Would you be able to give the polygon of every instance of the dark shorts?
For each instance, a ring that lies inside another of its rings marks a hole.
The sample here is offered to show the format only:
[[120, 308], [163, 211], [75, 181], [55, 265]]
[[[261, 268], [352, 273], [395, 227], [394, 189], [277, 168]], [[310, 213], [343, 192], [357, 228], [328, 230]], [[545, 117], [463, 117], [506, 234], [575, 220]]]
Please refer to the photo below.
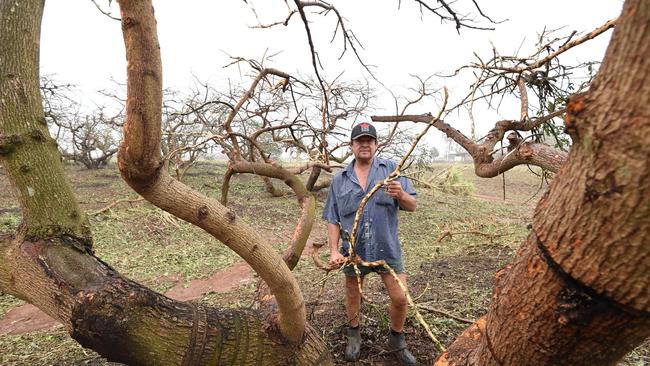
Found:
[[[362, 277], [364, 277], [368, 274], [374, 272], [380, 274], [387, 274], [390, 272], [383, 266], [375, 266], [371, 267], [359, 265], [357, 265]], [[404, 265], [402, 259], [397, 261], [386, 261], [388, 265], [396, 274], [405, 273]], [[350, 265], [342, 269], [342, 271], [346, 276], [351, 277], [355, 277], [356, 275], [354, 268], [354, 266]]]

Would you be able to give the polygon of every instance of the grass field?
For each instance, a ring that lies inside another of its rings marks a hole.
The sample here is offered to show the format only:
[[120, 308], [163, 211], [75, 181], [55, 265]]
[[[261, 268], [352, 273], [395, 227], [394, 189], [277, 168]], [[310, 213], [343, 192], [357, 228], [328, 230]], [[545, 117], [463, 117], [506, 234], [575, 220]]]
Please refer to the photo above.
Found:
[[[546, 187], [540, 178], [524, 167], [519, 167], [505, 174], [505, 201], [503, 178], [482, 179], [475, 176], [470, 165], [456, 165], [463, 182], [472, 184], [476, 191], [469, 195], [456, 195], [430, 189], [418, 188], [418, 210], [414, 213], [402, 213], [400, 232], [412, 295], [427, 321], [444, 344], [449, 344], [468, 324], [426, 309], [440, 309], [461, 318], [476, 319], [485, 313], [491, 294], [494, 272], [511, 260], [515, 250], [526, 236], [534, 206]], [[206, 278], [240, 261], [236, 254], [199, 229], [176, 219], [145, 202], [119, 205], [108, 211], [90, 217], [97, 255], [124, 275], [163, 293], [178, 284]], [[254, 224], [261, 236], [280, 250], [288, 240], [299, 214], [294, 195], [271, 198], [258, 177], [247, 175], [235, 177], [231, 182], [229, 207], [245, 220]], [[93, 352], [78, 346], [60, 327], [53, 330], [0, 335], [0, 365], [103, 365], [110, 364]], [[344, 310], [340, 276], [324, 279], [324, 274], [305, 257], [294, 271], [304, 292], [311, 323], [322, 332], [337, 359], [341, 359], [343, 348]], [[383, 351], [388, 327], [386, 308], [387, 299], [378, 276], [369, 276], [364, 294], [371, 300], [363, 304], [363, 344], [361, 365], [394, 365], [392, 358]], [[115, 167], [92, 171], [69, 165], [67, 172], [82, 208], [92, 213], [119, 198], [137, 198], [121, 179]], [[215, 164], [202, 163], [186, 176], [187, 183], [209, 196], [219, 198], [224, 167]], [[235, 289], [224, 293], [208, 292], [195, 301], [226, 307], [245, 307], [252, 304], [254, 281], [249, 281]], [[0, 231], [14, 230], [20, 219], [18, 204], [4, 172], [0, 169]], [[411, 315], [407, 322], [407, 338], [421, 364], [430, 364], [437, 356], [437, 350]], [[650, 345], [645, 345], [628, 356], [620, 365], [650, 365]], [[10, 310], [25, 303], [0, 291], [0, 319]], [[309, 241], [324, 241], [327, 227], [322, 220], [317, 220]], [[317, 194], [319, 218], [326, 195], [324, 191]], [[442, 164], [433, 167], [433, 175], [449, 166]], [[446, 232], [457, 234], [438, 240]], [[276, 186], [288, 192], [287, 188], [276, 182]]]

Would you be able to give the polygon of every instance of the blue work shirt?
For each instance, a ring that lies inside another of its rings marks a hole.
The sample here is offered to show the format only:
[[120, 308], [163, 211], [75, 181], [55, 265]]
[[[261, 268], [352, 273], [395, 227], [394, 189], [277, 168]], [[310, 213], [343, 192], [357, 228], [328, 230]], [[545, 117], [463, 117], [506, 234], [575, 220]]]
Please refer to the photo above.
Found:
[[[363, 260], [372, 261], [383, 259], [390, 263], [394, 263], [401, 260], [402, 251], [398, 237], [398, 214], [399, 206], [397, 200], [388, 195], [383, 188], [374, 193], [364, 208], [359, 223], [356, 238], [355, 251]], [[337, 173], [333, 178], [323, 212], [323, 218], [332, 224], [340, 224], [347, 233], [351, 233], [355, 215], [361, 201], [370, 189], [387, 177], [395, 170], [397, 164], [389, 160], [373, 157], [367, 180], [367, 187], [361, 187], [354, 171], [354, 160], [343, 170]], [[417, 195], [409, 179], [400, 176], [398, 180], [401, 184], [404, 191], [413, 196]], [[347, 256], [349, 243], [342, 237], [342, 253]]]

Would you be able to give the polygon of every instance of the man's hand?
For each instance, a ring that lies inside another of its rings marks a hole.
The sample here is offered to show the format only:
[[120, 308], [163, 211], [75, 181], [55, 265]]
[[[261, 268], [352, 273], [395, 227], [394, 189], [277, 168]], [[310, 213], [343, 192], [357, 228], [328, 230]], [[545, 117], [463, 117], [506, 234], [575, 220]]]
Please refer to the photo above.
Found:
[[412, 196], [404, 191], [400, 182], [396, 180], [394, 180], [385, 185], [385, 190], [388, 195], [396, 199], [401, 209], [406, 211], [413, 212], [416, 210], [417, 204], [416, 199]]
[[398, 200], [400, 200], [405, 192], [404, 191], [400, 182], [396, 180], [394, 180], [389, 182], [389, 183], [385, 185], [385, 192], [390, 196]]
[[337, 268], [341, 266], [344, 262], [345, 258], [340, 252], [336, 251], [330, 251], [330, 257], [328, 263], [331, 268]]

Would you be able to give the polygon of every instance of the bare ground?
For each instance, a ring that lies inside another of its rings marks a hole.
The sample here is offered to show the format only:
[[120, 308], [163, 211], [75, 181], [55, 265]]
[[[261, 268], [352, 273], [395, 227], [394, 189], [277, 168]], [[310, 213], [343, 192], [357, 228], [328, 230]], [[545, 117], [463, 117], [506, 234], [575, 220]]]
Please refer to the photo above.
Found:
[[[489, 301], [495, 272], [509, 261], [524, 232], [494, 240], [479, 237], [454, 236], [442, 242], [435, 240], [444, 229], [461, 231], [467, 228], [485, 231], [524, 227], [544, 185], [538, 179], [515, 172], [506, 174], [506, 200], [503, 199], [503, 182], [499, 179], [484, 179], [473, 176], [469, 165], [462, 174], [476, 185], [475, 203], [437, 195], [421, 197], [429, 202], [431, 207], [424, 206], [419, 219], [404, 222], [407, 238], [415, 245], [427, 245], [422, 249], [406, 250], [410, 292], [436, 335], [447, 346], [468, 324], [453, 318], [472, 320], [483, 315]], [[80, 364], [103, 365], [109, 364], [100, 357], [69, 342], [53, 320], [32, 306], [19, 303], [11, 308], [12, 300], [8, 300], [9, 308], [0, 321], [0, 344], [8, 346], [0, 357], [0, 364], [7, 365], [37, 364], [48, 353], [46, 364], [76, 365]], [[181, 300], [191, 300], [219, 306], [249, 306], [256, 280], [246, 264], [240, 262], [192, 279], [179, 273], [159, 273], [151, 279], [142, 278], [143, 283], [160, 283], [168, 296]], [[306, 298], [309, 320], [322, 333], [339, 365], [350, 365], [342, 361], [345, 322], [341, 275], [325, 277], [325, 273], [316, 269], [305, 257], [295, 271]], [[256, 222], [262, 236], [274, 245], [282, 246], [289, 236], [298, 213], [293, 196], [270, 198], [261, 193], [259, 179], [249, 176], [238, 176], [232, 183], [230, 207], [240, 216]], [[363, 337], [362, 357], [357, 365], [396, 365], [393, 355], [386, 353], [384, 346], [388, 332], [387, 298], [379, 277], [372, 274], [367, 280], [364, 292], [366, 299], [362, 307]], [[73, 186], [77, 189], [81, 207], [87, 211], [96, 210], [119, 198], [131, 198], [135, 196], [121, 180], [115, 168], [93, 171], [70, 167], [67, 172]], [[406, 327], [408, 341], [420, 364], [430, 364], [439, 353], [411, 312]], [[0, 230], [10, 229], [17, 224], [16, 217], [19, 211], [16, 198], [10, 189], [0, 189]], [[169, 235], [177, 232], [157, 216], [145, 218], [143, 228], [167, 245], [176, 239]], [[219, 174], [209, 171], [187, 176], [203, 178], [203, 182], [195, 186], [214, 196], [218, 196]], [[644, 365], [648, 358], [647, 344], [621, 365]], [[316, 222], [310, 241], [321, 240], [326, 236], [324, 223]], [[50, 352], [46, 348], [58, 339], [62, 349]], [[0, 168], [0, 188], [10, 187]], [[317, 196], [320, 206], [327, 192], [318, 192]], [[135, 205], [124, 205], [113, 210], [119, 212]], [[0, 301], [10, 296], [0, 293]], [[22, 331], [24, 336], [11, 336]], [[277, 187], [287, 190], [278, 182]], [[423, 237], [422, 229], [429, 233]]]

